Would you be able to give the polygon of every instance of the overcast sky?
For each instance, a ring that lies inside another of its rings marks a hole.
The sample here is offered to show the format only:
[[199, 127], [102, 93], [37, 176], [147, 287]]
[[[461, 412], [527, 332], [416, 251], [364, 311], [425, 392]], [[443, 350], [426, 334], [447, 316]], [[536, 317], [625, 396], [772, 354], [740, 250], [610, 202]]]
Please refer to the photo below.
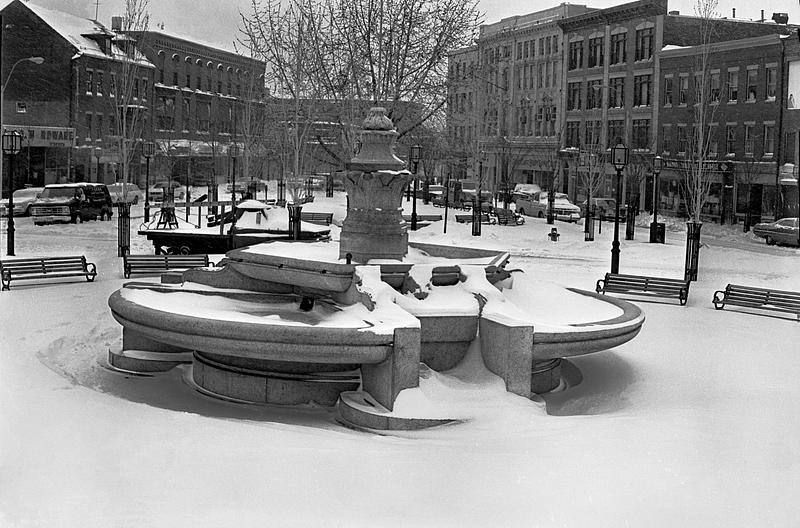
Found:
[[[157, 25], [163, 23], [166, 32], [232, 50], [232, 44], [236, 38], [240, 11], [249, 12], [252, 0], [150, 0], [151, 28], [155, 29]], [[732, 17], [732, 9], [736, 8], [736, 19], [759, 19], [761, 9], [765, 9], [765, 18], [770, 19], [773, 12], [788, 12], [790, 23], [800, 24], [800, 3], [796, 0], [772, 0], [762, 3], [743, 0], [719, 0], [718, 12], [721, 16]], [[558, 5], [557, 1], [480, 0], [480, 8], [485, 14], [486, 23], [491, 23], [510, 16], [523, 14]], [[96, 0], [32, 0], [36, 4], [69, 12], [89, 18], [95, 18]], [[124, 0], [99, 0], [98, 20], [110, 26], [111, 16], [123, 13]], [[670, 0], [668, 10], [677, 10], [684, 14], [693, 14], [696, 0]], [[589, 5], [593, 7], [607, 7], [625, 2], [621, 0], [580, 0], [571, 3]]]

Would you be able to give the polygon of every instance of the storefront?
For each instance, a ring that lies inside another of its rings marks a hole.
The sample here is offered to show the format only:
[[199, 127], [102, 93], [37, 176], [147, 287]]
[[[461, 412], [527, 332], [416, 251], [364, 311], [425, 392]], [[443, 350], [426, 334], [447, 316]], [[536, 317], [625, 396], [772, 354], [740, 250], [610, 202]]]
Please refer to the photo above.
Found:
[[62, 127], [20, 126], [9, 124], [4, 126], [4, 131], [16, 131], [23, 135], [22, 149], [15, 159], [16, 164], [14, 180], [16, 189], [26, 186], [43, 186], [47, 184], [65, 181], [69, 181], [71, 172], [70, 168], [74, 162], [72, 158], [75, 141], [75, 129]]

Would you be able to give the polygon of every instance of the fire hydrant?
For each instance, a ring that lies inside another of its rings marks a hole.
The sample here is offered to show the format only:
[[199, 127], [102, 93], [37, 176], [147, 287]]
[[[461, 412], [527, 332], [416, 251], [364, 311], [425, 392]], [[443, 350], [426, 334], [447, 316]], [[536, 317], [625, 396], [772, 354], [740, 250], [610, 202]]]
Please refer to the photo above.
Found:
[[552, 242], [557, 242], [560, 236], [558, 232], [556, 227], [552, 227], [550, 232], [547, 236], [549, 237]]

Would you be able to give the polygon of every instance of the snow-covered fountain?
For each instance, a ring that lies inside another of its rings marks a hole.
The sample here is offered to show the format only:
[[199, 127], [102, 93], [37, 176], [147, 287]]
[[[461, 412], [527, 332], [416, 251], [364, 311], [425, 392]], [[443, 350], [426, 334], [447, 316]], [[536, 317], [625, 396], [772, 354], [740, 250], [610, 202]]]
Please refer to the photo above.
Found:
[[163, 274], [161, 282], [128, 282], [108, 299], [112, 314], [123, 327], [122, 348], [109, 351], [109, 363], [117, 369], [141, 372], [166, 371], [182, 363], [191, 363], [190, 381], [201, 392], [235, 401], [254, 403], [337, 405], [341, 420], [370, 429], [402, 429], [426, 427], [451, 421], [453, 416], [417, 416], [394, 412], [398, 395], [419, 385], [421, 364], [441, 372], [459, 365], [472, 345], [477, 345], [486, 368], [501, 378], [509, 392], [527, 397], [559, 387], [561, 358], [604, 350], [626, 342], [636, 336], [645, 318], [640, 310], [630, 303], [574, 289], [564, 296], [586, 298], [606, 308], [602, 320], [541, 328], [505, 294], [512, 280], [504, 269], [510, 255], [501, 251], [410, 243], [401, 212], [402, 192], [412, 178], [394, 152], [396, 133], [382, 108], [374, 108], [364, 123], [360, 150], [347, 166], [348, 214], [342, 226], [340, 241], [304, 243], [272, 242], [229, 251], [220, 267]]

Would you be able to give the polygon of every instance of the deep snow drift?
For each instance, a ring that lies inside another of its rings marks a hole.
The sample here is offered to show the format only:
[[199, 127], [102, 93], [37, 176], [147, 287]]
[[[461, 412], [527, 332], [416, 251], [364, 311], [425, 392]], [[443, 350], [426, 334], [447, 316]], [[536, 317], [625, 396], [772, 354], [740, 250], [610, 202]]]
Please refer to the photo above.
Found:
[[[295, 408], [236, 405], [203, 397], [182, 381], [186, 368], [155, 377], [125, 376], [103, 368], [107, 348], [121, 344], [121, 328], [108, 313], [107, 299], [124, 281], [116, 249], [116, 221], [39, 227], [17, 218], [16, 256], [84, 254], [99, 267], [98, 280], [15, 286], [0, 297], [0, 526], [401, 526], [789, 526], [800, 514], [796, 493], [800, 480], [800, 383], [800, 325], [789, 316], [755, 314], [736, 309], [714, 310], [711, 297], [729, 282], [800, 291], [800, 250], [768, 247], [736, 228], [704, 225], [699, 278], [692, 286], [686, 308], [674, 302], [638, 302], [648, 316], [641, 334], [631, 342], [610, 351], [572, 359], [569, 388], [532, 402], [505, 392], [499, 379], [487, 372], [475, 350], [452, 372], [438, 373], [422, 368], [421, 390], [401, 396], [403, 406], [457, 410], [466, 422], [424, 431], [375, 435], [342, 428], [330, 410], [310, 406]], [[511, 267], [525, 271], [513, 293], [546, 324], [572, 316], [563, 286], [591, 289], [608, 269], [613, 228], [607, 223], [591, 244], [583, 241], [582, 226], [559, 223], [560, 242], [549, 242], [545, 221], [528, 217], [525, 226], [483, 226], [481, 237], [471, 237], [469, 225], [455, 223], [452, 210], [445, 235], [441, 221], [410, 235], [416, 241], [511, 250]], [[677, 222], [663, 245], [648, 244], [646, 229], [638, 229], [635, 241], [622, 241], [621, 272], [682, 276], [685, 235]], [[308, 210], [333, 211], [337, 222], [344, 216], [344, 195], [330, 199], [318, 197]], [[134, 235], [143, 211], [134, 207], [133, 253], [151, 252], [148, 241]], [[5, 220], [1, 221], [0, 254], [6, 256]], [[419, 213], [443, 214], [443, 209], [420, 205]]]

